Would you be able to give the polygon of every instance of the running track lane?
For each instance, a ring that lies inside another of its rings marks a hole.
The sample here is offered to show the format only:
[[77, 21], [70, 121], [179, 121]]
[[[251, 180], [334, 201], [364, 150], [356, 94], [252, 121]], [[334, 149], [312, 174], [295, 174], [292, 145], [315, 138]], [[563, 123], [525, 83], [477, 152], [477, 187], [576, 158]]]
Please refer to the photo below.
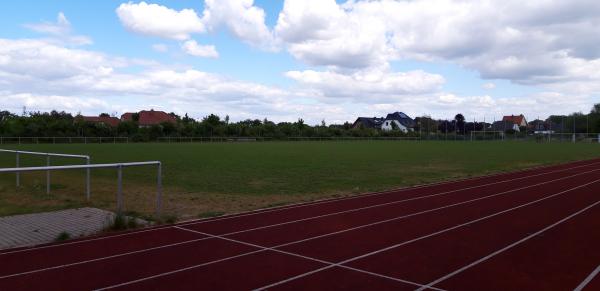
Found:
[[[159, 249], [164, 246], [185, 244], [202, 240], [204, 237], [194, 237], [189, 233], [183, 233], [179, 230], [166, 228], [159, 228], [152, 231], [144, 231], [130, 235], [116, 236], [110, 236], [102, 240], [93, 239], [89, 240], [72, 242], [48, 248], [42, 247], [31, 250], [17, 251], [13, 254], [5, 254], [0, 256], [0, 276], [57, 266], [108, 257], [150, 250]], [[497, 190], [513, 187], [512, 183], [516, 181], [521, 186], [533, 183], [553, 181], [561, 175], [572, 174], [578, 171], [582, 171], [600, 167], [600, 165], [589, 166], [581, 165], [574, 169], [554, 170], [545, 175], [537, 174], [529, 176], [525, 184], [519, 180], [512, 180], [487, 186], [487, 184], [477, 188], [469, 188], [470, 191], [448, 191], [440, 193], [444, 197], [458, 196], [452, 200], [467, 195], [473, 196], [495, 191], [493, 187], [501, 187]], [[365, 213], [370, 216], [379, 213], [395, 217], [398, 213], [392, 209], [381, 209]], [[420, 203], [429, 210], [436, 204], [432, 202]], [[359, 220], [353, 219], [360, 224], [361, 219], [373, 220], [378, 217], [359, 217]], [[481, 193], [467, 194], [475, 189], [482, 191]], [[319, 221], [313, 221], [313, 225], [319, 225]], [[405, 201], [401, 200], [388, 203], [394, 203]], [[365, 207], [377, 207], [378, 204]], [[201, 221], [193, 225], [202, 225]], [[438, 200], [437, 205], [442, 205]], [[433, 197], [426, 200], [437, 198]]]
[[[472, 290], [482, 286], [487, 290], [515, 290], [517, 285], [519, 289], [534, 290], [572, 290], [588, 277], [596, 268], [600, 268], [600, 206], [597, 205], [571, 220], [527, 241], [493, 257], [458, 274], [438, 284], [442, 288], [452, 290]], [[596, 285], [596, 289], [591, 284], [587, 284], [587, 290], [599, 290], [600, 285]]]
[[[301, 210], [311, 208], [321, 209], [330, 204], [339, 204], [354, 200], [371, 199], [372, 196], [386, 196], [392, 194], [414, 194], [415, 191], [421, 191], [423, 188], [428, 189], [427, 193], [434, 192], [445, 191], [449, 192], [470, 187], [472, 182], [477, 182], [481, 185], [495, 182], [528, 177], [532, 175], [544, 175], [550, 172], [571, 168], [577, 168], [600, 162], [600, 159], [590, 159], [571, 162], [563, 164], [537, 167], [518, 171], [495, 174], [472, 178], [461, 179], [454, 181], [449, 181], [426, 185], [422, 185], [394, 190], [370, 193], [355, 196], [329, 199], [305, 203], [272, 208], [208, 219], [191, 220], [186, 222], [180, 223], [177, 225], [192, 225], [210, 223], [221, 221], [225, 222], [231, 220], [264, 215], [268, 213], [283, 213], [288, 216], [287, 212]], [[84, 242], [87, 243], [98, 240], [102, 240], [112, 237], [134, 236], [146, 232], [169, 227], [171, 226], [160, 226], [149, 229], [136, 230], [120, 233], [89, 237], [82, 239], [75, 239], [66, 243], [41, 245], [39, 246], [0, 250], [0, 254], [18, 251], [26, 252], [30, 250], [38, 250], [45, 247], [51, 248], [77, 244]]]
[[597, 182], [589, 186], [534, 204], [475, 223], [420, 241], [373, 255], [350, 263], [350, 266], [399, 278], [420, 282], [431, 282], [447, 274], [449, 270], [455, 270], [508, 245], [567, 216], [599, 201], [600, 183]]
[[[254, 263], [248, 264], [245, 260], [245, 256], [240, 258], [235, 258], [226, 261], [222, 261], [217, 264], [209, 266], [200, 266], [164, 276], [149, 278], [149, 280], [138, 281], [131, 285], [119, 286], [125, 289], [143, 290], [155, 288], [161, 289], [176, 285], [180, 282], [185, 282], [184, 286], [199, 286], [205, 282], [214, 282], [209, 280], [214, 274], [214, 269], [220, 270], [225, 269], [235, 269], [239, 268], [240, 264], [245, 264], [245, 274], [250, 277], [261, 276], [260, 272], [255, 272], [253, 265]], [[313, 274], [326, 280], [322, 281], [314, 281], [312, 275], [307, 277], [308, 283], [303, 279], [290, 281], [288, 284], [301, 284], [300, 286], [283, 284], [282, 286], [293, 289], [301, 288], [301, 286], [323, 286], [323, 288], [332, 287], [336, 287], [336, 278], [325, 277], [319, 272]], [[237, 289], [243, 289], [256, 288], [255, 281], [246, 279], [246, 277], [240, 277], [236, 286]], [[396, 290], [405, 289], [415, 289], [415, 286], [405, 285], [398, 285], [391, 288]], [[219, 285], [209, 285], [203, 285], [204, 288], [219, 288]], [[358, 280], [358, 276], [347, 275]], [[262, 261], [259, 255], [255, 261]], [[286, 265], [284, 264], [279, 266], [283, 269]], [[337, 245], [345, 245], [343, 241]], [[330, 268], [323, 271], [325, 271], [337, 268]], [[353, 285], [361, 282], [354, 282]]]
[[[464, 206], [479, 210], [473, 215], [479, 215], [486, 204], [496, 209], [504, 206], [507, 202], [511, 205], [521, 203], [545, 195], [549, 186], [555, 189], [566, 189], [577, 186], [569, 175], [561, 178], [551, 176], [544, 180], [535, 180], [529, 181], [536, 184], [513, 185], [500, 187], [496, 190], [488, 188], [477, 191], [462, 192], [449, 195], [420, 200], [408, 201], [404, 203], [395, 204], [332, 216], [267, 228], [246, 232], [230, 234], [225, 236], [239, 240], [246, 241], [265, 246], [274, 246], [350, 229], [356, 229], [365, 225], [392, 223], [396, 221], [401, 224], [400, 220], [419, 221], [421, 215], [432, 216], [447, 216], [448, 212], [459, 211], [465, 215]], [[594, 172], [578, 174], [584, 177], [592, 177], [595, 173], [600, 175], [600, 168], [596, 168]], [[452, 220], [436, 220], [445, 224]], [[183, 226], [187, 229], [197, 229], [193, 226]], [[409, 221], [402, 224], [410, 224]], [[506, 196], [511, 196], [508, 200]]]

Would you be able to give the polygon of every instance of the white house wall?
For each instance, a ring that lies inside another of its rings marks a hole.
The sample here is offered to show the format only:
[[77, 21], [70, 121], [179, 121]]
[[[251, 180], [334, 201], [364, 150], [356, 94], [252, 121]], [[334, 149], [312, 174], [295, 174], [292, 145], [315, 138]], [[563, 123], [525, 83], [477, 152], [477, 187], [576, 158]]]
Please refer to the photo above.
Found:
[[396, 124], [397, 125], [399, 130], [405, 133], [409, 132], [408, 131], [407, 127], [395, 120], [385, 120], [382, 125], [381, 129], [384, 131], [390, 131], [393, 129], [392, 124], [392, 122]]

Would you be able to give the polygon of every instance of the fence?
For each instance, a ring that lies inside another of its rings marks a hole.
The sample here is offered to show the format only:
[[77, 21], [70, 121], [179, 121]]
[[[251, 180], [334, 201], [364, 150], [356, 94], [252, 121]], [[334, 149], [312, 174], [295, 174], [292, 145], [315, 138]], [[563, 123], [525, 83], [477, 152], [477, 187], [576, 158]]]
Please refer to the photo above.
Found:
[[205, 142], [261, 142], [268, 141], [274, 139], [271, 137], [234, 137], [224, 136], [222, 137], [161, 137], [157, 138], [157, 142], [178, 143], [189, 142], [187, 143], [198, 142], [202, 143]]
[[[49, 167], [51, 162], [51, 157], [60, 157], [71, 158], [86, 159], [86, 165], [90, 165], [90, 156], [84, 155], [61, 154], [57, 153], [48, 153], [38, 152], [22, 151], [14, 150], [0, 149], [0, 152], [11, 153], [15, 153], [16, 157], [16, 168], [20, 168], [20, 155], [29, 155], [46, 156], [46, 166]], [[86, 174], [86, 198], [89, 202], [90, 196], [90, 171], [91, 170], [87, 169]], [[50, 177], [50, 172], [49, 169], [46, 173], [46, 190], [47, 194], [50, 194], [50, 184], [51, 186]], [[16, 172], [16, 186], [19, 187], [20, 185], [20, 172]]]
[[[0, 168], [0, 173], [9, 173], [13, 172], [18, 173], [24, 172], [45, 171], [67, 170], [82, 169], [86, 169], [89, 171], [90, 169], [107, 168], [117, 168], [118, 180], [118, 188], [116, 196], [117, 204], [117, 213], [122, 213], [123, 205], [122, 180], [122, 171], [124, 167], [131, 167], [153, 165], [157, 165], [157, 183], [156, 206], [156, 216], [159, 217], [162, 203], [162, 165], [160, 161], [149, 161], [147, 162], [115, 163], [111, 164], [97, 164], [75, 165], [57, 166], [10, 168]], [[89, 176], [87, 179], [87, 183], [89, 183]]]
[[118, 143], [129, 143], [129, 137], [0, 137], [0, 144], [37, 144], [44, 143], [48, 144], [67, 143]]

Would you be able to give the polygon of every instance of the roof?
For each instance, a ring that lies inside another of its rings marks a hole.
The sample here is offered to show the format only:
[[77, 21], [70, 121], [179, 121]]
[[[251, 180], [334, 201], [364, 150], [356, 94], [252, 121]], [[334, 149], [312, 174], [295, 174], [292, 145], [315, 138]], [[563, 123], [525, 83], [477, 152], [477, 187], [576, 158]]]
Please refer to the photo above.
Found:
[[514, 129], [515, 123], [511, 121], [506, 121], [502, 120], [504, 121], [496, 121], [493, 123], [492, 123], [491, 127], [493, 131], [504, 131]]
[[121, 115], [121, 120], [124, 121], [133, 121], [133, 114], [135, 113], [128, 112]]
[[416, 124], [414, 120], [404, 113], [402, 112], [395, 112], [387, 115], [386, 120], [395, 120], [399, 122], [401, 124], [408, 128], [414, 128]]
[[358, 117], [356, 121], [354, 122], [353, 127], [357, 127], [359, 123], [363, 125], [364, 127], [369, 128], [380, 128], [385, 119], [384, 118], [368, 117]]
[[120, 121], [119, 119], [115, 117], [110, 117], [102, 116], [96, 117], [84, 116], [82, 117], [85, 122], [99, 123], [103, 123], [110, 126], [115, 127], [119, 126]]
[[140, 111], [139, 114], [139, 125], [157, 125], [161, 123], [166, 122], [176, 123], [176, 118], [162, 111], [157, 111], [151, 110], [149, 111]]
[[522, 115], [514, 116], [515, 115], [508, 116], [504, 116], [502, 120], [503, 121], [512, 122], [516, 124], [521, 124], [525, 121], [525, 117], [521, 114]]

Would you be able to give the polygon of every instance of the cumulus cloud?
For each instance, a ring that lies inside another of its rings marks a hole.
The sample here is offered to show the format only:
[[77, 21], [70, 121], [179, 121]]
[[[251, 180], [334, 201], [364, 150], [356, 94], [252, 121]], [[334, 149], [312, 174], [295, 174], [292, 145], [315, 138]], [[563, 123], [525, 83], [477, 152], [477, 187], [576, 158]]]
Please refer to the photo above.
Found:
[[436, 92], [440, 90], [446, 80], [440, 75], [427, 73], [423, 71], [397, 72], [379, 71], [380, 70], [362, 71], [356, 72], [352, 74], [343, 74], [331, 71], [326, 71], [322, 72], [310, 70], [304, 71], [290, 71], [285, 74], [288, 78], [294, 79], [300, 83], [305, 87], [316, 89], [324, 96], [329, 97], [349, 97], [362, 99], [363, 102], [367, 100], [372, 101], [383, 98], [388, 99], [400, 95], [416, 95]]
[[46, 22], [25, 24], [24, 26], [29, 29], [40, 33], [49, 35], [60, 40], [70, 44], [81, 45], [88, 45], [93, 43], [90, 37], [79, 35], [74, 35], [73, 30], [71, 24], [63, 12], [59, 12], [57, 18], [56, 22]]
[[205, 0], [205, 9], [203, 13], [203, 21], [210, 29], [215, 30], [222, 26], [227, 27], [230, 32], [238, 38], [245, 42], [255, 46], [270, 50], [275, 50], [275, 45], [273, 35], [271, 31], [265, 23], [265, 12], [262, 8], [255, 6], [253, 0]]
[[[565, 78], [582, 80], [600, 70], [596, 63], [600, 55], [600, 43], [594, 40], [600, 38], [600, 31], [596, 28], [600, 23], [600, 2], [589, 0], [577, 0], [566, 3], [558, 1], [531, 1], [526, 3], [514, 0], [504, 1], [501, 6], [495, 1], [425, 0], [405, 1], [349, 1], [339, 4], [334, 0], [286, 0], [275, 28], [275, 33], [294, 57], [308, 64], [346, 69], [362, 69], [387, 65], [392, 61], [406, 59], [430, 61], [450, 61], [479, 72], [483, 78], [510, 80], [519, 84], [536, 85], [563, 82]], [[583, 63], [587, 64], [585, 71], [577, 70]], [[570, 75], [574, 71], [578, 71], [577, 76]]]
[[119, 19], [124, 27], [133, 32], [151, 36], [179, 40], [185, 40], [189, 39], [191, 34], [198, 33], [202, 33], [206, 31], [203, 21], [196, 13], [193, 9], [185, 9], [177, 11], [161, 5], [155, 4], [147, 4], [146, 2], [134, 3], [130, 2], [121, 4], [116, 10]]
[[219, 55], [214, 45], [199, 45], [196, 41], [192, 40], [187, 40], [189, 41], [184, 42], [181, 47], [184, 52], [189, 55], [200, 57], [211, 58], [218, 58]]

